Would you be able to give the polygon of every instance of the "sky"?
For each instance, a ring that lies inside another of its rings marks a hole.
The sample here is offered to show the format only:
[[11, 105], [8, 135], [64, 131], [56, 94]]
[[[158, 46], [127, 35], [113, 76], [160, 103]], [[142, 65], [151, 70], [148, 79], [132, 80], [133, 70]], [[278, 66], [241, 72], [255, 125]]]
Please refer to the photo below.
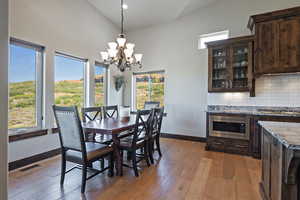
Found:
[[[11, 82], [17, 82], [30, 81], [35, 80], [35, 51], [32, 49], [22, 47], [14, 45], [10, 45], [10, 57], [9, 80]], [[60, 56], [55, 56], [55, 81], [68, 80], [79, 80], [83, 78], [84, 74], [84, 62], [77, 60], [64, 57]], [[104, 72], [104, 68], [96, 67], [95, 74], [101, 74]]]

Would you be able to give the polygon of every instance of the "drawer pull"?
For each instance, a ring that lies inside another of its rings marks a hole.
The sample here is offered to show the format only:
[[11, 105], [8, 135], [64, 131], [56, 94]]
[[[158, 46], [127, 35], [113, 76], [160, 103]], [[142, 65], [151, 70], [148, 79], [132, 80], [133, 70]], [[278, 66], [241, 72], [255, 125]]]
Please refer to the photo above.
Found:
[[236, 144], [235, 147], [243, 148], [247, 148], [247, 146], [245, 145], [240, 145]]
[[215, 142], [212, 143], [218, 145], [223, 145], [223, 143]]

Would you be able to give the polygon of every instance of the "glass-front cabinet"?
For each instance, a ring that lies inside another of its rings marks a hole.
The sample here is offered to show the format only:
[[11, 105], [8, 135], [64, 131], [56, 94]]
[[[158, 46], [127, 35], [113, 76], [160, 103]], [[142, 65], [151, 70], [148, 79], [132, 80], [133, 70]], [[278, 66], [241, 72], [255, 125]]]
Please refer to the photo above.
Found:
[[254, 80], [252, 75], [253, 73], [253, 61], [253, 36], [246, 36], [244, 37], [234, 38], [212, 42], [207, 43], [208, 48], [209, 52], [208, 61], [209, 65], [208, 92], [250, 92], [250, 96], [254, 96]]

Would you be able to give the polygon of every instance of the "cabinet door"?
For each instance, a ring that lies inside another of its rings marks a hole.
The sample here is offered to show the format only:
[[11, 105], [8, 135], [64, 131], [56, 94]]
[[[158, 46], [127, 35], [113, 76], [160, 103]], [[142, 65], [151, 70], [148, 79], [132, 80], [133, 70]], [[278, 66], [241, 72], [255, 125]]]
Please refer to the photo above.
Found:
[[270, 180], [271, 186], [271, 193], [270, 195], [272, 200], [281, 200], [281, 193], [282, 173], [282, 146], [280, 142], [279, 143], [277, 139], [271, 139], [273, 140], [271, 146], [271, 182]]
[[262, 174], [262, 182], [265, 194], [268, 197], [270, 197], [270, 178], [271, 160], [271, 141], [270, 136], [267, 135], [269, 134], [264, 132], [262, 136]]
[[300, 17], [290, 17], [292, 18], [283, 19], [278, 21], [279, 27], [278, 35], [279, 47], [278, 58], [279, 56], [279, 65], [282, 69], [281, 68], [281, 72], [295, 72], [300, 71]]
[[230, 81], [229, 83], [230, 75], [230, 61], [229, 48], [228, 48], [224, 46], [220, 46], [220, 47], [213, 48], [209, 50], [209, 92], [216, 91], [221, 91], [230, 89]]
[[267, 73], [272, 73], [277, 66], [276, 58], [278, 46], [277, 43], [277, 39], [276, 35], [277, 31], [278, 23], [277, 21], [269, 21], [267, 22], [259, 23], [256, 25], [255, 52], [255, 70], [254, 70], [256, 75], [259, 75]]

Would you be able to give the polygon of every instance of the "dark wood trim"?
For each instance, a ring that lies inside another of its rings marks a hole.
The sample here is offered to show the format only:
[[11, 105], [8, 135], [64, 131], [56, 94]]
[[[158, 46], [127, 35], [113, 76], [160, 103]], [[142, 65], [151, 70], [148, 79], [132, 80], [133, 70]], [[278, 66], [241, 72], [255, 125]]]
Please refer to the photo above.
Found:
[[183, 135], [172, 134], [166, 133], [161, 133], [161, 137], [165, 138], [169, 138], [176, 139], [185, 140], [192, 141], [201, 142], [205, 143], [206, 142], [206, 138], [202, 137], [189, 136]]
[[60, 148], [58, 148], [50, 151], [35, 155], [30, 157], [15, 161], [9, 163], [9, 171], [23, 167], [27, 165], [29, 165], [42, 160], [53, 157], [60, 154]]
[[52, 128], [51, 131], [52, 134], [55, 134], [59, 132], [59, 129], [57, 128]]
[[47, 129], [42, 129], [40, 130], [31, 131], [27, 132], [21, 133], [9, 135], [9, 142], [13, 142], [22, 140], [36, 137], [41, 136], [49, 134], [48, 133]]
[[208, 42], [206, 44], [208, 48], [214, 47], [222, 45], [229, 45], [227, 44], [233, 45], [235, 43], [244, 42], [242, 43], [247, 42], [252, 42], [254, 40], [254, 36], [252, 35], [247, 35], [249, 36], [245, 36], [230, 38], [216, 41]]

